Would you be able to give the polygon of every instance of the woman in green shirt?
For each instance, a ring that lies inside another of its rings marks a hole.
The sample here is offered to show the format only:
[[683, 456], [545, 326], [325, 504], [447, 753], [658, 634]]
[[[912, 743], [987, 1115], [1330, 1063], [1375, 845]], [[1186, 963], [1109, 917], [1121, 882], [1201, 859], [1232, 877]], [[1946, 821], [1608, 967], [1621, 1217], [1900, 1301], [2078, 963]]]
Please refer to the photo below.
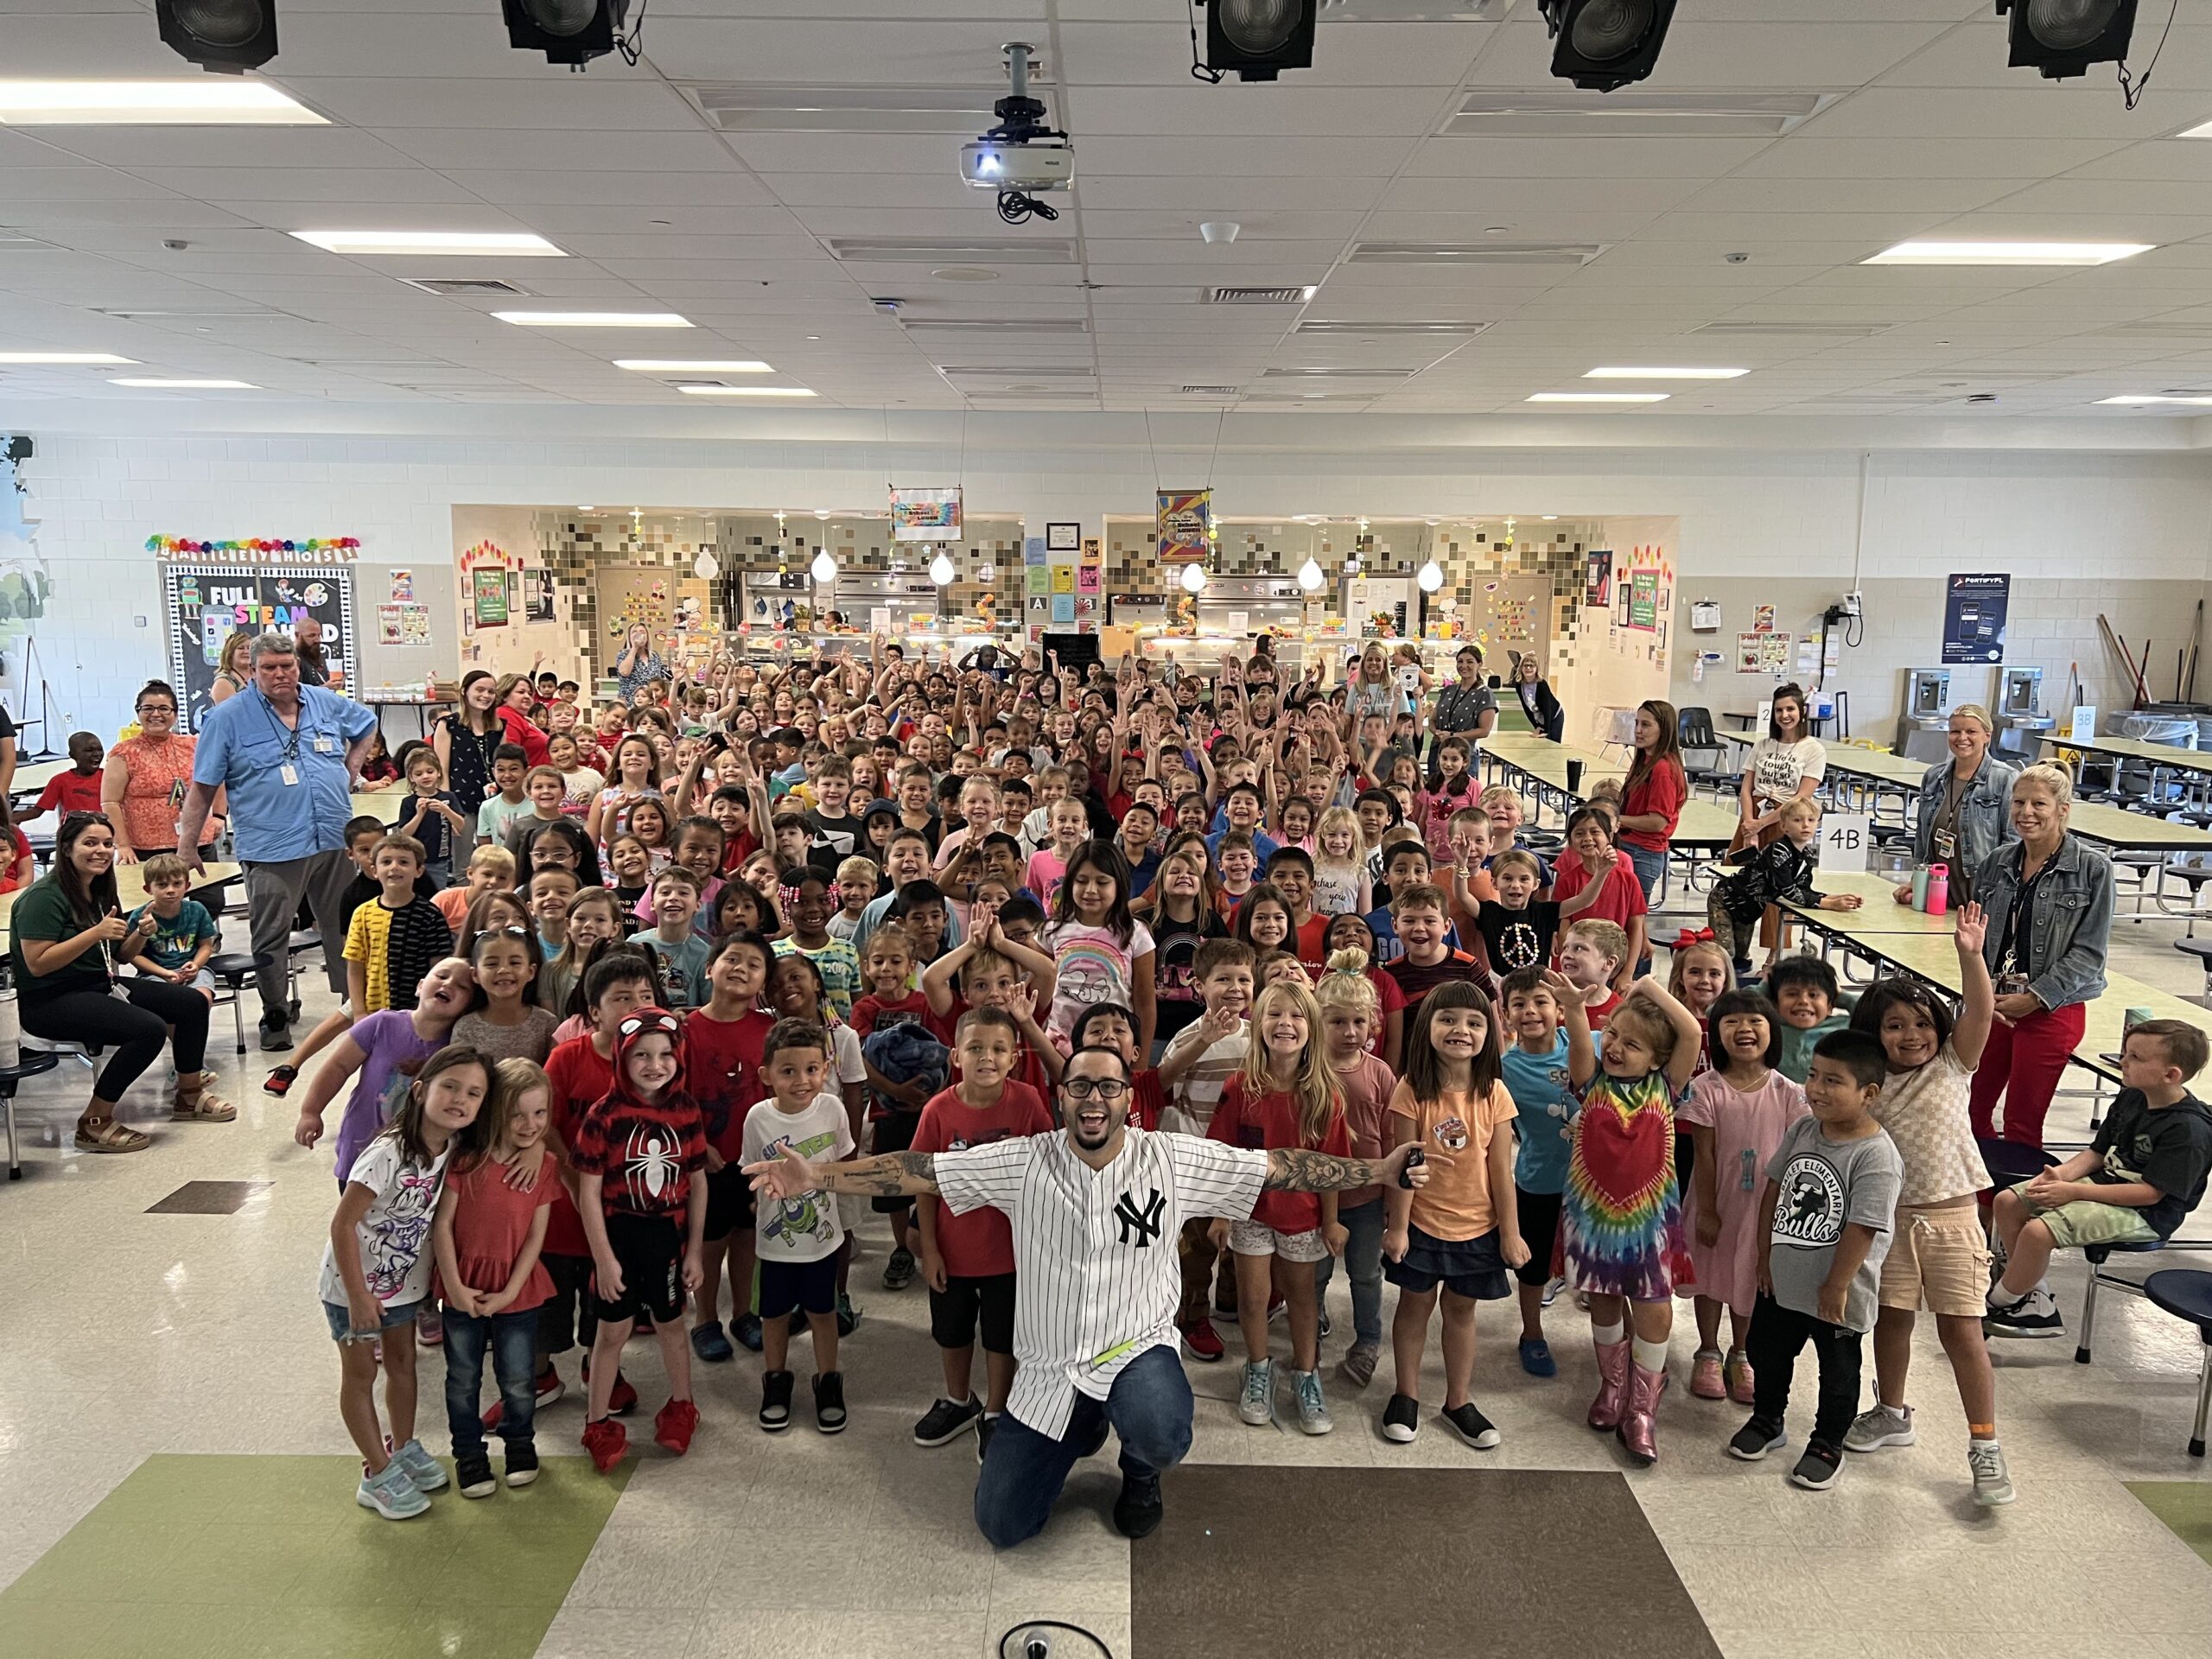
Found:
[[178, 1078], [171, 1116], [178, 1122], [229, 1122], [237, 1110], [212, 1092], [214, 1076], [203, 1069], [210, 1004], [196, 988], [149, 977], [119, 978], [115, 965], [135, 957], [156, 929], [150, 909], [131, 925], [121, 914], [113, 872], [117, 849], [113, 830], [105, 815], [80, 813], [66, 817], [58, 834], [52, 869], [16, 898], [9, 922], [21, 1021], [24, 1032], [45, 1039], [101, 1045], [112, 1050], [74, 1132], [76, 1149], [98, 1154], [137, 1152], [150, 1145], [149, 1137], [115, 1121], [116, 1103], [173, 1038]]

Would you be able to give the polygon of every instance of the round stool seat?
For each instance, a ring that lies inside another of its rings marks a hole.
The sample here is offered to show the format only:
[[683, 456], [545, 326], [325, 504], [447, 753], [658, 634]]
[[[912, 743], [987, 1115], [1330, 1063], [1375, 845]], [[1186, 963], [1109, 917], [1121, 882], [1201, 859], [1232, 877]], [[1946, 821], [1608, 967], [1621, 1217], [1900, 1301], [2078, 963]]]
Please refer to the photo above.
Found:
[[2207, 967], [2208, 971], [2212, 971], [2212, 938], [2183, 938], [2172, 942], [2177, 950], [2194, 957]]
[[320, 933], [313, 930], [302, 930], [291, 932], [289, 940], [288, 950], [294, 951], [314, 948], [321, 943]]
[[208, 971], [219, 980], [240, 982], [253, 976], [256, 970], [256, 960], [251, 953], [231, 952], [214, 955], [206, 964]]
[[1977, 1137], [1978, 1147], [1993, 1186], [2001, 1189], [2031, 1179], [2054, 1162], [2042, 1148], [1990, 1137]]
[[50, 1071], [59, 1065], [61, 1056], [54, 1052], [27, 1048], [21, 1051], [16, 1063], [13, 1065], [0, 1065], [0, 1082], [13, 1083], [25, 1077]]
[[2212, 1342], [2212, 1272], [2183, 1269], [2167, 1269], [2148, 1275], [2142, 1287], [2146, 1299], [2169, 1314], [2196, 1325], [2206, 1342]]

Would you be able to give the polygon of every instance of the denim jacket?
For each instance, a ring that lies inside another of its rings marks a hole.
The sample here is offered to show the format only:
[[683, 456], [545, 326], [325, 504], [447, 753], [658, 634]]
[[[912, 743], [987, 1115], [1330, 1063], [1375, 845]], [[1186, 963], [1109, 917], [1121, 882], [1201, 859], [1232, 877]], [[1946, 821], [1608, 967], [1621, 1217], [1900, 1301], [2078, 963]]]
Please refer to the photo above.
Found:
[[[2049, 1009], [2089, 1001], [2106, 989], [2105, 969], [2114, 905], [2114, 877], [2107, 858], [2069, 832], [2065, 835], [2037, 894], [2031, 922], [2033, 957], [2042, 969], [2029, 988]], [[2016, 840], [2000, 848], [1974, 875], [1973, 896], [1990, 917], [1984, 952], [1993, 975], [1999, 969], [2004, 924], [2021, 883], [2023, 845]]]
[[[1979, 769], [1961, 791], [1956, 821], [1961, 846], [1955, 867], [1968, 873], [1976, 872], [1999, 847], [2018, 838], [2010, 819], [2012, 792], [2018, 772], [2014, 769], [1986, 754]], [[1916, 866], [1933, 862], [1933, 836], [1955, 763], [1930, 767], [1924, 776], [1916, 811], [1913, 847]]]

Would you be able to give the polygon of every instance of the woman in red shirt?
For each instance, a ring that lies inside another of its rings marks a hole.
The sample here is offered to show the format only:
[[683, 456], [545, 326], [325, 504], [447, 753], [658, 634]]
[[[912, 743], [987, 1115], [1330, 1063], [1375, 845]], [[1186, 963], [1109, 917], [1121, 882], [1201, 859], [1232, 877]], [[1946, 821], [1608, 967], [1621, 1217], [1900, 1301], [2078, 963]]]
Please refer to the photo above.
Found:
[[1656, 901], [1666, 867], [1673, 832], [1688, 795], [1687, 776], [1680, 759], [1677, 710], [1668, 702], [1653, 698], [1640, 704], [1635, 715], [1634, 739], [1636, 755], [1624, 784], [1618, 841], [1632, 865], [1648, 905]]

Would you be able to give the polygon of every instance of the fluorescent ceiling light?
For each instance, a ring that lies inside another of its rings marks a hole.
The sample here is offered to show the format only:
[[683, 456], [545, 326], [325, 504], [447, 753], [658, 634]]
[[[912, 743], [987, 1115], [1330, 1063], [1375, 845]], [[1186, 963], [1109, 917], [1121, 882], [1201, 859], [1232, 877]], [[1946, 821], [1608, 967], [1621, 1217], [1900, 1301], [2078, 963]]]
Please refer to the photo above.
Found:
[[2157, 244], [1909, 240], [1898, 244], [1861, 263], [1867, 264], [1989, 265], [2004, 266], [2094, 266], [2128, 257], [2152, 250]]
[[1661, 367], [1604, 366], [1586, 372], [1585, 378], [1717, 380], [1730, 379], [1745, 375], [1749, 371], [1743, 368], [1722, 367]]
[[628, 371], [645, 372], [724, 372], [760, 373], [772, 372], [772, 366], [766, 362], [755, 359], [614, 359], [613, 366]]
[[1649, 404], [1667, 400], [1670, 394], [1656, 392], [1540, 392], [1528, 397], [1527, 402], [1542, 404]]
[[678, 314], [658, 312], [542, 311], [500, 311], [491, 314], [499, 321], [517, 325], [550, 327], [616, 327], [690, 328], [695, 325]]
[[193, 390], [238, 390], [258, 389], [253, 384], [234, 379], [215, 379], [137, 378], [111, 378], [110, 383], [118, 386], [142, 389]]
[[813, 397], [818, 394], [809, 389], [789, 387], [736, 387], [702, 385], [686, 385], [677, 388], [687, 395], [729, 397]]
[[2148, 395], [2120, 395], [2097, 400], [2100, 404], [2126, 406], [2164, 405], [2212, 406], [2212, 396]]
[[20, 352], [0, 352], [0, 364], [29, 365], [125, 365], [136, 364], [137, 360], [111, 353], [23, 351]]
[[223, 76], [186, 80], [0, 80], [0, 124], [327, 124], [321, 118], [266, 82]]
[[2181, 131], [2176, 137], [2185, 139], [2202, 139], [2212, 138], [2212, 122], [2206, 122]]
[[290, 232], [292, 237], [333, 252], [353, 254], [456, 255], [501, 255], [526, 257], [566, 257], [564, 251], [534, 233], [439, 232], [317, 230]]

